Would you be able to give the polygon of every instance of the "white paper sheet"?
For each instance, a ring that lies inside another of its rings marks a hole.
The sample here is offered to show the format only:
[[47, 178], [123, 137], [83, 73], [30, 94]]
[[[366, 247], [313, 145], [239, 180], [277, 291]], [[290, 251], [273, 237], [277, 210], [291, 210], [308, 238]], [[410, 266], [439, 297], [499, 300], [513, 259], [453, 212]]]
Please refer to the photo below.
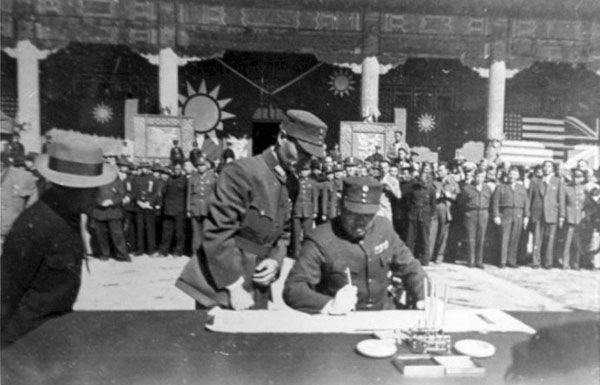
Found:
[[[278, 311], [260, 310], [232, 311], [215, 308], [208, 313], [215, 318], [205, 326], [211, 331], [229, 333], [348, 333], [355, 334], [386, 330], [407, 329], [416, 327], [423, 318], [424, 312], [415, 310], [367, 311], [357, 311], [344, 316], [318, 315], [313, 315], [291, 310]], [[475, 331], [482, 332], [518, 332], [534, 334], [535, 330], [517, 319], [498, 309], [477, 309], [469, 310], [456, 309], [447, 311], [443, 330], [450, 333]]]

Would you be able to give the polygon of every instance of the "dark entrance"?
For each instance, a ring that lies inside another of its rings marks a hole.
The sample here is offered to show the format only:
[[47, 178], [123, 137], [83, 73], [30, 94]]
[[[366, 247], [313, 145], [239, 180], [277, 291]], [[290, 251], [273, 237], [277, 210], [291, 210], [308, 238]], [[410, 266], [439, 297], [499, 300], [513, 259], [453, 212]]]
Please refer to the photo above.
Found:
[[272, 145], [276, 143], [277, 136], [279, 131], [279, 122], [253, 122], [252, 133], [252, 149], [253, 155], [259, 154], [267, 148]]

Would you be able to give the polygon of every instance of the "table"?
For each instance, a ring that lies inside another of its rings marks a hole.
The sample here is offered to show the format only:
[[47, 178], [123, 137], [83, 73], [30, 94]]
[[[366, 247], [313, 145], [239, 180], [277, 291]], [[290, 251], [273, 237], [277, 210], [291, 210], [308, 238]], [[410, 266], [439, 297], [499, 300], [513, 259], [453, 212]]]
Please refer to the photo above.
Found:
[[[403, 377], [391, 363], [390, 359], [371, 359], [360, 356], [353, 350], [357, 342], [369, 337], [365, 335], [329, 334], [223, 334], [206, 331], [203, 326], [208, 317], [204, 311], [101, 311], [97, 312], [74, 312], [47, 322], [1, 353], [2, 384], [125, 384], [129, 385], [142, 384], [274, 384], [426, 384], [501, 384], [511, 361], [511, 347], [532, 337], [521, 333], [463, 333], [453, 335], [453, 341], [464, 338], [476, 338], [489, 341], [496, 346], [497, 352], [493, 357], [476, 361], [486, 367], [486, 378], [415, 379]], [[598, 314], [582, 312], [511, 312], [511, 314], [537, 329], [548, 326], [588, 319], [598, 320]]]

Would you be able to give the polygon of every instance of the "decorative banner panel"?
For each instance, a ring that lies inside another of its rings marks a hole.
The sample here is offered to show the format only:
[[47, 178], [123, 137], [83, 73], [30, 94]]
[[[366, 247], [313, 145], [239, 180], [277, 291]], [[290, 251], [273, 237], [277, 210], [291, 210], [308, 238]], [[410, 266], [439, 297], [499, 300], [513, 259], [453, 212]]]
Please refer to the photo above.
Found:
[[380, 146], [382, 156], [387, 156], [387, 152], [394, 140], [394, 133], [399, 127], [394, 123], [380, 123], [358, 122], [340, 121], [340, 149], [343, 159], [349, 156], [353, 156], [364, 159], [375, 152], [375, 146]]

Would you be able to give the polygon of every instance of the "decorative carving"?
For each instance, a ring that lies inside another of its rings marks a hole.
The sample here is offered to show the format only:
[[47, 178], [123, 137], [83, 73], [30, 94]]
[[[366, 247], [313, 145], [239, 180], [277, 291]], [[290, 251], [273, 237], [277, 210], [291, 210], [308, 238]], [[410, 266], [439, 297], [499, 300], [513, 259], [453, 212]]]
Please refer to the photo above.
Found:
[[375, 145], [381, 145], [382, 155], [386, 156], [388, 149], [394, 140], [394, 132], [399, 129], [398, 125], [391, 123], [352, 122], [343, 120], [340, 124], [340, 150], [343, 158], [350, 156], [358, 157], [364, 159], [373, 153]]

